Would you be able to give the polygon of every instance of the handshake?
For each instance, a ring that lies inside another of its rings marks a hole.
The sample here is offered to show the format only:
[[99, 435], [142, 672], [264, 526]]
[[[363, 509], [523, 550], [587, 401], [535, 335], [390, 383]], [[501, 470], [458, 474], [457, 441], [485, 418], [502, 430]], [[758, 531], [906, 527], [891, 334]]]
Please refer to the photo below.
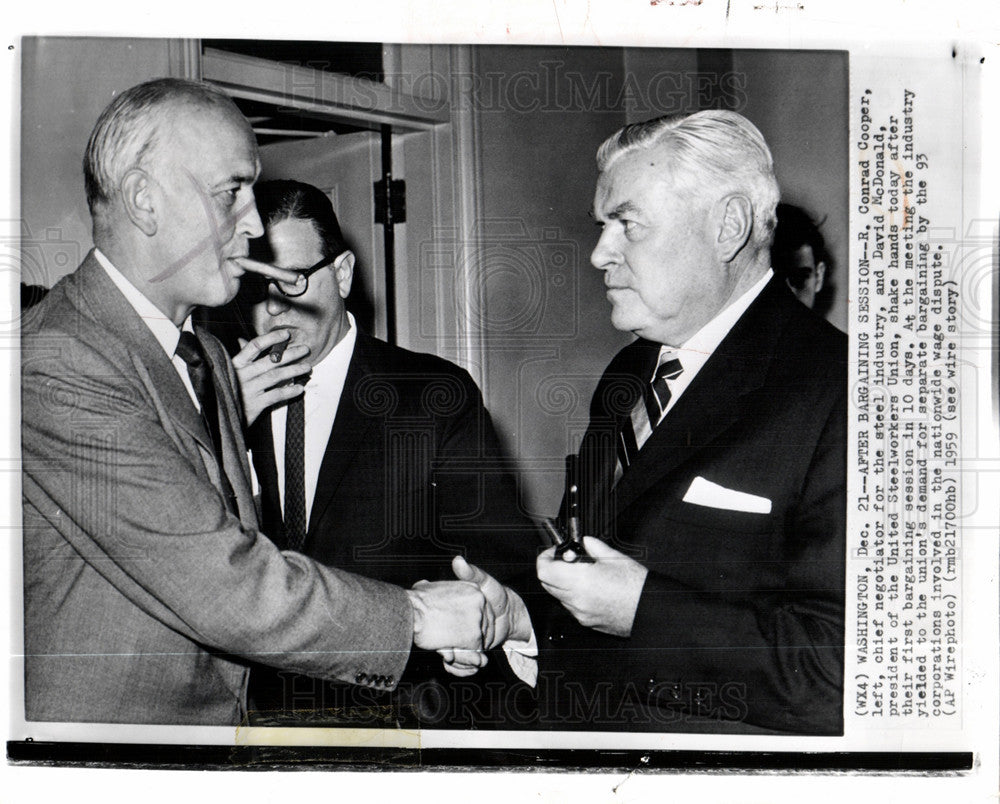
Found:
[[420, 581], [407, 591], [413, 610], [413, 643], [422, 649], [436, 651], [442, 656], [446, 670], [455, 676], [471, 676], [487, 663], [486, 651], [510, 640], [529, 641], [533, 629], [526, 607], [518, 595], [475, 566], [468, 564], [462, 557], [456, 557], [451, 564], [458, 580], [432, 582]]

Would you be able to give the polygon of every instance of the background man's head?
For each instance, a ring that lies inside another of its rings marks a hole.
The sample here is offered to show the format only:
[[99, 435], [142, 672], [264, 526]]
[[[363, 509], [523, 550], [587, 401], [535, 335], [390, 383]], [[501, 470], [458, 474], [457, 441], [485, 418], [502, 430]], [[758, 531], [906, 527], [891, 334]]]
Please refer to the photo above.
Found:
[[604, 271], [614, 326], [661, 343], [680, 345], [767, 272], [768, 249], [775, 225], [775, 209], [779, 195], [771, 154], [760, 132], [745, 118], [733, 112], [712, 110], [681, 117], [667, 117], [623, 127], [600, 146], [597, 156], [599, 175], [592, 212], [603, 230], [590, 261]]
[[85, 186], [94, 226], [94, 240], [119, 270], [177, 324], [197, 305], [218, 306], [235, 297], [244, 269], [234, 260], [247, 255], [249, 240], [263, 232], [254, 204], [252, 186], [260, 170], [255, 138], [248, 123], [227, 95], [205, 83], [165, 77], [141, 84], [120, 94], [102, 113], [91, 135], [84, 159]]
[[241, 302], [252, 305], [251, 318], [256, 334], [263, 334], [277, 328], [286, 328], [290, 334], [288, 345], [301, 344], [311, 349], [307, 360], [314, 364], [326, 356], [349, 330], [344, 302], [351, 290], [355, 258], [344, 240], [330, 199], [318, 188], [296, 181], [263, 181], [256, 189], [257, 203], [265, 228], [265, 237], [253, 243], [253, 258], [284, 268], [302, 272], [323, 264], [308, 276], [308, 287], [302, 295], [290, 296], [283, 292], [281, 286], [258, 277], [247, 277]]
[[771, 260], [776, 276], [783, 280], [792, 292], [802, 303], [811, 308], [817, 307], [817, 300], [825, 285], [831, 260], [818, 225], [803, 208], [782, 202], [777, 208], [777, 225], [771, 251]]

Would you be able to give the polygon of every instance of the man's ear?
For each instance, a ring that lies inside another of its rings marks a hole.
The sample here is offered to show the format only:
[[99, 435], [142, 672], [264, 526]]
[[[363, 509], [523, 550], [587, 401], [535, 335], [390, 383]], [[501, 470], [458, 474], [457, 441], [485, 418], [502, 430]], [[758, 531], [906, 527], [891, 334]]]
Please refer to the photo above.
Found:
[[342, 298], [346, 299], [350, 292], [353, 280], [354, 267], [356, 258], [352, 251], [346, 249], [333, 263], [335, 277], [337, 282], [339, 293]]
[[125, 212], [131, 222], [146, 235], [151, 237], [156, 234], [158, 227], [153, 196], [154, 192], [153, 184], [146, 172], [138, 168], [134, 168], [126, 173], [120, 184], [120, 190]]
[[753, 225], [753, 208], [750, 199], [743, 195], [736, 194], [728, 196], [721, 201], [721, 220], [716, 244], [717, 256], [721, 262], [731, 262], [746, 244], [750, 236]]
[[816, 264], [815, 271], [815, 293], [819, 293], [823, 287], [825, 277], [826, 265], [824, 261], [820, 261]]

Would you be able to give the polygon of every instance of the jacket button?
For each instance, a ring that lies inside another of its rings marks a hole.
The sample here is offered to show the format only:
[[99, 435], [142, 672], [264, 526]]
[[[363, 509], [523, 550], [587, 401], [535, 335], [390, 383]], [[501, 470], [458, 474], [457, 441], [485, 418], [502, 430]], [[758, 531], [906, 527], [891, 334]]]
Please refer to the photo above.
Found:
[[358, 671], [355, 677], [355, 683], [359, 685], [365, 683], [367, 677], [364, 672]]
[[386, 679], [386, 684], [387, 686], [391, 686], [394, 682], [394, 677], [393, 675], [389, 675]]

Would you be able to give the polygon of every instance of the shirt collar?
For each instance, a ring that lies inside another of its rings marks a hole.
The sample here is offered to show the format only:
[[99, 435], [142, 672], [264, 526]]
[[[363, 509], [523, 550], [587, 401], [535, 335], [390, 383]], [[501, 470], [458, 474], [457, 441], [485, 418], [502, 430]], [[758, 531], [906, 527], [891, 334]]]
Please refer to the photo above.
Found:
[[694, 373], [705, 364], [735, 324], [742, 316], [761, 292], [773, 275], [773, 271], [769, 268], [760, 279], [735, 301], [724, 309], [686, 341], [683, 345], [676, 349], [665, 346], [661, 348], [660, 357], [666, 352], [677, 352], [685, 373]]
[[167, 317], [120, 272], [100, 250], [95, 248], [94, 253], [95, 257], [109, 277], [150, 330], [167, 355], [172, 359], [175, 354], [181, 331], [193, 331], [189, 315], [180, 329]]
[[307, 387], [311, 390], [315, 388], [327, 386], [338, 383], [342, 384], [347, 365], [350, 361], [356, 343], [357, 333], [356, 321], [351, 313], [347, 311], [347, 318], [349, 326], [347, 333], [330, 351], [327, 355], [312, 368]]

